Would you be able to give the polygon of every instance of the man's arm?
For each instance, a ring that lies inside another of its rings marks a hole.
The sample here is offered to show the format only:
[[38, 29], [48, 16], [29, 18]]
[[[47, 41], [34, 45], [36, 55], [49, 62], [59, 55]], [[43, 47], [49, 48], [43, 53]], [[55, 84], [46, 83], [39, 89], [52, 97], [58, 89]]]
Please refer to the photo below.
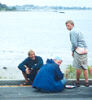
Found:
[[77, 47], [77, 43], [78, 35], [76, 32], [70, 32], [70, 39], [72, 46], [72, 56], [74, 56], [74, 51], [75, 51]]
[[[28, 58], [26, 58], [23, 62], [19, 64], [18, 68], [22, 71], [25, 72], [27, 66]], [[25, 68], [25, 66], [26, 66], [26, 67]]]
[[75, 52], [73, 51], [77, 48], [77, 44], [78, 34], [75, 32], [70, 32], [70, 39], [72, 46], [72, 52]]
[[57, 66], [55, 70], [55, 80], [59, 80], [63, 79], [64, 75], [61, 71], [59, 67]]

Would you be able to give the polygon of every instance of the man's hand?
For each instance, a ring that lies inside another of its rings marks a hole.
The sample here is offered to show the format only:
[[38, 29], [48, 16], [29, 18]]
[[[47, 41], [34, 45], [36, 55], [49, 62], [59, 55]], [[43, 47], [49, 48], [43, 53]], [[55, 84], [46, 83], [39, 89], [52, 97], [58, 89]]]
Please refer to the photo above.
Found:
[[25, 70], [26, 74], [30, 74], [31, 72], [29, 68], [25, 65], [23, 66], [27, 69]]
[[26, 70], [26, 74], [30, 74], [31, 72], [29, 68], [26, 68], [25, 72]]

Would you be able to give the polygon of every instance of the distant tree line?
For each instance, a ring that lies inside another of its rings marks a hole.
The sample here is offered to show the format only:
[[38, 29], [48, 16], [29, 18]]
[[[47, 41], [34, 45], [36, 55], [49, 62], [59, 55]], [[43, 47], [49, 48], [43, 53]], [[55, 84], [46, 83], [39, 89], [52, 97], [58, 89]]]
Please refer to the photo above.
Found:
[[19, 5], [13, 6], [8, 6], [4, 4], [1, 4], [0, 2], [0, 11], [26, 11], [39, 10], [57, 10], [55, 11], [62, 10], [92, 10], [92, 8], [88, 7], [70, 7], [56, 6], [40, 6], [30, 5], [32, 4], [28, 5], [18, 6]]
[[16, 7], [8, 7], [7, 5], [3, 4], [0, 3], [0, 11], [12, 11], [16, 10]]

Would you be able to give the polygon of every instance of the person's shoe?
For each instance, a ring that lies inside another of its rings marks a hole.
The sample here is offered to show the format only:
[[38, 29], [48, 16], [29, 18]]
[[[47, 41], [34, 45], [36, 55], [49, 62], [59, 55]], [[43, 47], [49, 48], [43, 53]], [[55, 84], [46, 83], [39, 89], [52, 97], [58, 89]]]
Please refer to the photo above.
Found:
[[84, 86], [89, 87], [89, 83], [87, 82], [85, 82]]
[[25, 82], [22, 84], [21, 85], [21, 86], [32, 85], [32, 82], [28, 81], [30, 82]]
[[32, 85], [32, 83], [30, 82], [24, 82], [23, 85]]
[[75, 82], [76, 87], [80, 87], [80, 83], [79, 82]]

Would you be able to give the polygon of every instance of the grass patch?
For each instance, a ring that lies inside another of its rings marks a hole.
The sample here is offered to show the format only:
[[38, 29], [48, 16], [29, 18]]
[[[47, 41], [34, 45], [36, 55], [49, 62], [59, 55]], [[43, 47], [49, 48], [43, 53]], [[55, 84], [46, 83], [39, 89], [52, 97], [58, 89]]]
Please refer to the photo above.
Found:
[[[76, 68], [71, 65], [68, 65], [68, 66], [65, 72], [65, 77], [69, 79], [76, 79]], [[92, 79], [92, 74], [90, 70], [92, 69], [92, 66], [88, 66], [88, 79]], [[80, 79], [84, 79], [83, 70], [81, 68], [81, 74]]]

